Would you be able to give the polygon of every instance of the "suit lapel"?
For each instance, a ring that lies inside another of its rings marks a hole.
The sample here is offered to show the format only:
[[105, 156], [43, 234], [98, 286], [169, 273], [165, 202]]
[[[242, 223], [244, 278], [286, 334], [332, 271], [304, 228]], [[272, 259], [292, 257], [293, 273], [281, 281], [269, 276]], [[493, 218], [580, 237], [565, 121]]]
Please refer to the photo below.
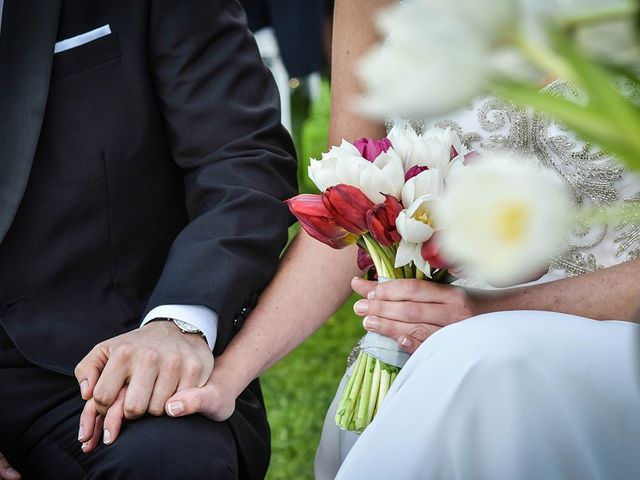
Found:
[[0, 244], [9, 229], [25, 191], [39, 137], [47, 101], [52, 62], [60, 11], [61, 0], [5, 0], [0, 37]]

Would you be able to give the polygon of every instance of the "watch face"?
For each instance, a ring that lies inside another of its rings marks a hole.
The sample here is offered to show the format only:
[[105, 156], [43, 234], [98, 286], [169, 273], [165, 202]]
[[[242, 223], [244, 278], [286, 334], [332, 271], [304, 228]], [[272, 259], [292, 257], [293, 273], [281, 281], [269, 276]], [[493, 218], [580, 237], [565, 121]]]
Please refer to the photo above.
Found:
[[184, 332], [189, 333], [202, 333], [199, 329], [188, 323], [180, 320], [174, 319], [171, 320]]

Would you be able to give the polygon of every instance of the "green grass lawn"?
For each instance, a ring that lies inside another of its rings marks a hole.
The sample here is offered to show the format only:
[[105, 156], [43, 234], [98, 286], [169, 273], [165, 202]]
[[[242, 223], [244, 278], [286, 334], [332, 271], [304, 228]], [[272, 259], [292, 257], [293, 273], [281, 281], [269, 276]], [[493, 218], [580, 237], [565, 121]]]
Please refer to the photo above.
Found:
[[[272, 430], [272, 458], [267, 480], [313, 479], [313, 461], [326, 411], [332, 399], [346, 366], [346, 358], [359, 337], [364, 333], [360, 321], [353, 313], [351, 307], [354, 300], [350, 300], [309, 339], [262, 377], [263, 389]], [[305, 108], [295, 106], [300, 103], [293, 102], [294, 108], [293, 114], [302, 126], [301, 131], [293, 132], [299, 154], [301, 191], [313, 191], [313, 186], [305, 176], [309, 157], [319, 157], [326, 148], [329, 111], [329, 87], [325, 81], [321, 97], [311, 107], [307, 119]], [[301, 321], [306, 313], [301, 309]]]

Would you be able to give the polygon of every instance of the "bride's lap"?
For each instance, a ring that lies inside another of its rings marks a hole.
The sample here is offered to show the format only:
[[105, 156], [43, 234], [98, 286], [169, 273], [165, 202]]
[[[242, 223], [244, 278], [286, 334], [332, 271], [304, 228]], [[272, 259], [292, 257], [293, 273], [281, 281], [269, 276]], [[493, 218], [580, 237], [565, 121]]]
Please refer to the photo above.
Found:
[[640, 473], [640, 461], [629, 455], [628, 445], [640, 443], [640, 420], [639, 363], [640, 326], [627, 322], [606, 322], [552, 312], [518, 311], [480, 315], [442, 329], [425, 342], [412, 356], [399, 375], [376, 418], [354, 446], [340, 471], [339, 478], [387, 478], [392, 475], [410, 478], [569, 478], [615, 478], [633, 478]]
[[[448, 355], [457, 362], [463, 359], [490, 362], [532, 361], [541, 364], [551, 360], [550, 354], [565, 356], [591, 352], [595, 350], [608, 349], [616, 345], [637, 341], [639, 337], [631, 334], [634, 332], [640, 335], [640, 327], [635, 323], [619, 321], [600, 321], [568, 314], [542, 311], [506, 311], [483, 314], [443, 328], [430, 337], [410, 358], [401, 376], [406, 375], [406, 367], [423, 361], [437, 354], [439, 359], [444, 361]], [[583, 363], [572, 361], [555, 366], [570, 368], [581, 368]]]

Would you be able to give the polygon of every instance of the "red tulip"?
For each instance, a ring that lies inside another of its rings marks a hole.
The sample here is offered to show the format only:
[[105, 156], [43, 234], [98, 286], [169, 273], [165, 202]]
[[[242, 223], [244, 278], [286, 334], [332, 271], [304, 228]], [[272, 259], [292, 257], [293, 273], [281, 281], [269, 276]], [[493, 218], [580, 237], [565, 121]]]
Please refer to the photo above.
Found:
[[389, 247], [401, 241], [401, 237], [396, 227], [396, 219], [403, 208], [402, 204], [394, 197], [390, 195], [385, 195], [385, 202], [373, 206], [367, 213], [367, 222], [368, 228], [372, 236], [380, 245]]
[[373, 261], [371, 257], [368, 252], [361, 247], [359, 247], [357, 257], [357, 264], [359, 269], [364, 272], [368, 272], [370, 270], [375, 266]]
[[301, 226], [310, 236], [323, 243], [335, 249], [340, 249], [355, 243], [358, 238], [337, 224], [332, 216], [323, 203], [321, 195], [305, 194], [301, 194], [286, 201], [287, 206], [300, 222]]
[[387, 137], [379, 140], [375, 139], [362, 138], [354, 141], [354, 145], [365, 159], [372, 162], [383, 152], [385, 152], [392, 146], [391, 142]]
[[422, 246], [421, 250], [421, 254], [424, 260], [427, 261], [432, 268], [437, 269], [449, 268], [450, 266], [446, 261], [440, 254], [440, 244], [438, 240], [439, 234], [438, 232], [434, 232], [430, 239], [425, 242]]
[[351, 233], [357, 235], [361, 235], [367, 231], [367, 225], [366, 216], [367, 212], [374, 204], [357, 188], [350, 185], [340, 184], [333, 187], [328, 187], [322, 195], [322, 199], [325, 207], [335, 219], [336, 223]]

